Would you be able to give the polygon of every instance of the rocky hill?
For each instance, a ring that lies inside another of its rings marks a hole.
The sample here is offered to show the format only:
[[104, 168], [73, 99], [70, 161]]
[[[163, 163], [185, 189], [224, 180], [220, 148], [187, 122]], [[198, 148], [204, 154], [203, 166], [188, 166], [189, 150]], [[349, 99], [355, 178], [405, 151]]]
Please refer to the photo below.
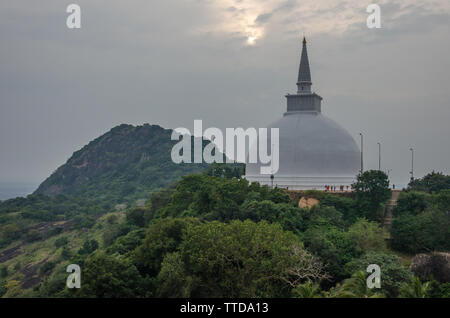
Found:
[[132, 126], [123, 124], [112, 129], [73, 154], [71, 158], [40, 185], [34, 193], [55, 196], [60, 194], [107, 199], [119, 199], [120, 203], [148, 197], [149, 192], [159, 189], [187, 174], [205, 171], [209, 165], [203, 164], [177, 164], [173, 163], [170, 156], [172, 147], [177, 142], [170, 139], [172, 130], [163, 128], [157, 125]]

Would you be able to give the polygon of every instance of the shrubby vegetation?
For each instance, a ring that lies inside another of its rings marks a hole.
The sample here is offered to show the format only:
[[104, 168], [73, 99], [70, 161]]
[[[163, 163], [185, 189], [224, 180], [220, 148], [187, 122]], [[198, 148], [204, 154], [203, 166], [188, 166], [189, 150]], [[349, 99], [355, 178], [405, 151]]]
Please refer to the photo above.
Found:
[[359, 271], [365, 271], [369, 263], [370, 264], [377, 264], [382, 270], [382, 284], [381, 291], [384, 295], [392, 297], [397, 296], [400, 287], [402, 283], [411, 279], [412, 275], [411, 271], [406, 268], [401, 264], [399, 259], [396, 255], [379, 252], [375, 252], [368, 252], [359, 258], [351, 261], [345, 265], [347, 271], [353, 273]]
[[445, 175], [441, 173], [437, 173], [433, 171], [433, 172], [420, 179], [416, 179], [411, 182], [408, 186], [408, 190], [414, 191], [418, 191], [430, 193], [438, 193], [443, 190], [450, 190], [450, 176]]
[[319, 281], [326, 277], [322, 263], [304, 249], [298, 237], [289, 232], [283, 231], [279, 224], [270, 224], [264, 221], [258, 223], [248, 220], [243, 222], [235, 220], [228, 224], [216, 221], [198, 224], [191, 224], [187, 226], [183, 240], [175, 252], [166, 254], [161, 264], [161, 269], [157, 277], [157, 296], [168, 297], [289, 297], [292, 289], [296, 287], [301, 282], [309, 279]]
[[414, 191], [402, 193], [399, 199], [398, 204], [393, 213], [394, 217], [392, 224], [391, 234], [392, 240], [392, 247], [397, 250], [412, 253], [429, 252], [434, 250], [443, 251], [450, 251], [450, 190], [443, 190], [438, 193], [430, 194]]
[[[21, 270], [28, 263], [8, 261], [8, 266], [0, 266], [0, 296], [9, 297], [27, 296], [42, 297], [449, 297], [450, 283], [441, 258], [435, 257], [409, 269], [408, 264], [413, 255], [420, 252], [449, 251], [449, 230], [450, 190], [445, 188], [436, 190], [442, 183], [440, 174], [434, 174], [412, 184], [407, 192], [402, 193], [393, 213], [394, 217], [390, 234], [381, 226], [385, 203], [390, 198], [387, 176], [380, 171], [368, 171], [358, 177], [353, 197], [343, 197], [324, 192], [310, 191], [303, 194], [317, 198], [320, 204], [302, 209], [281, 189], [271, 189], [239, 178], [241, 168], [215, 165], [204, 173], [185, 176], [181, 180], [151, 194], [146, 203], [114, 212], [109, 211], [102, 218], [102, 204], [87, 200], [82, 203], [68, 196], [51, 198], [37, 196], [0, 203], [1, 240], [12, 249], [16, 241], [37, 246], [49, 241], [46, 250], [53, 248], [56, 254], [39, 266], [38, 274], [42, 276], [42, 283], [26, 290], [21, 284]], [[73, 291], [65, 287], [65, 266], [72, 263], [79, 264], [83, 270], [82, 289]], [[368, 264], [379, 264], [382, 272], [382, 289], [368, 289], [366, 283]], [[59, 224], [46, 229], [44, 220], [33, 217], [33, 206], [45, 209], [51, 220]], [[433, 190], [419, 191], [417, 184], [433, 185]]]
[[60, 234], [65, 229], [57, 226], [52, 226], [44, 231], [39, 231], [39, 224], [46, 224], [49, 222], [67, 222], [71, 229], [80, 229], [92, 227], [95, 223], [95, 215], [99, 215], [113, 208], [111, 205], [95, 200], [81, 200], [72, 196], [59, 195], [55, 197], [49, 197], [41, 195], [31, 195], [25, 198], [17, 198], [0, 202], [0, 248], [4, 247], [15, 241], [22, 239], [30, 243]]

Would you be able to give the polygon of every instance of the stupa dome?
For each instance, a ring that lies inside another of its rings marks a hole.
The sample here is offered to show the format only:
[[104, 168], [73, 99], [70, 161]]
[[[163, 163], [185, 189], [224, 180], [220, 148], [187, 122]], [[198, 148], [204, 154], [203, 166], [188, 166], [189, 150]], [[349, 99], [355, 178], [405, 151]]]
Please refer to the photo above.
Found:
[[[272, 175], [262, 175], [260, 171], [261, 163], [246, 164], [246, 179], [264, 184], [293, 189], [315, 189], [324, 190], [326, 185], [339, 187], [352, 185], [360, 168], [360, 151], [353, 137], [343, 128], [334, 121], [321, 114], [321, 96], [311, 92], [311, 81], [308, 58], [306, 48], [306, 41], [304, 40], [298, 80], [297, 84], [298, 90], [297, 94], [287, 96], [287, 111], [282, 118], [276, 121], [266, 128], [279, 128], [279, 170]], [[270, 133], [269, 135], [267, 149], [271, 149]]]

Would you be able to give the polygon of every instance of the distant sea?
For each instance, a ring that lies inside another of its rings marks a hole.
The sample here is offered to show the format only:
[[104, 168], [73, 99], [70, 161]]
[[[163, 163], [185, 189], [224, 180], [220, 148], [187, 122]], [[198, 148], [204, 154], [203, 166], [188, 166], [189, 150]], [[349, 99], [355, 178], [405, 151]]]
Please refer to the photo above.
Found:
[[36, 190], [38, 186], [38, 184], [34, 183], [23, 183], [13, 182], [9, 183], [5, 182], [0, 182], [0, 200], [5, 200], [18, 197], [24, 197], [30, 194]]

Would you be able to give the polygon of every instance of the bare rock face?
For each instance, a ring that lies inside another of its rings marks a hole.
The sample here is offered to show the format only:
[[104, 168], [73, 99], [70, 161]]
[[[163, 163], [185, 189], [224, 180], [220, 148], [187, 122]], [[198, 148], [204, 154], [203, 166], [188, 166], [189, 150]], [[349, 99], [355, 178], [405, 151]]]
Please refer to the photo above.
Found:
[[299, 208], [310, 208], [318, 204], [319, 204], [319, 200], [318, 200], [315, 198], [309, 197], [311, 198], [303, 197], [302, 197], [299, 202]]
[[413, 259], [410, 266], [411, 271], [417, 276], [425, 280], [434, 279], [441, 283], [446, 283], [450, 282], [450, 253], [446, 252], [433, 252], [428, 254], [417, 254]]

